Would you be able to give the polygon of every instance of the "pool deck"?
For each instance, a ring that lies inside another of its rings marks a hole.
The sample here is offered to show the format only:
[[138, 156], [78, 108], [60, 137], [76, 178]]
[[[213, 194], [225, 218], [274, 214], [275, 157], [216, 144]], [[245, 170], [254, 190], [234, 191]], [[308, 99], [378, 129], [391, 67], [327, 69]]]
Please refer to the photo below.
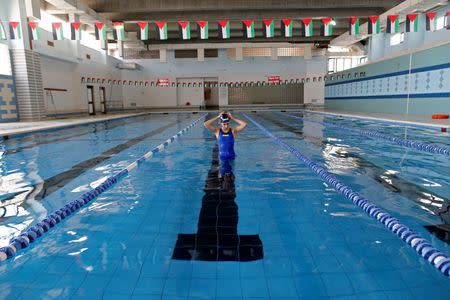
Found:
[[167, 112], [176, 113], [188, 113], [199, 112], [194, 110], [156, 110], [154, 111], [120, 113], [116, 113], [98, 116], [82, 116], [62, 118], [49, 118], [45, 120], [26, 122], [20, 122], [0, 123], [0, 137], [29, 133], [37, 131], [67, 127], [110, 120], [142, 115], [152, 113], [163, 113]]
[[[72, 126], [105, 121], [152, 113], [187, 113], [202, 112], [198, 110], [184, 110], [163, 109], [141, 112], [115, 113], [114, 114], [97, 116], [81, 116], [77, 117], [48, 119], [40, 121], [26, 122], [22, 122], [0, 123], [0, 137], [22, 134], [38, 131], [52, 129], [68, 127]], [[438, 128], [447, 128], [450, 132], [450, 119], [433, 120], [429, 117], [421, 115], [405, 115], [397, 114], [375, 113], [331, 110], [325, 109], [315, 109], [311, 110], [305, 109], [306, 112], [347, 117], [392, 122], [403, 124], [424, 126]], [[259, 108], [252, 108], [254, 110]], [[294, 108], [292, 110], [299, 110]]]
[[418, 115], [394, 114], [381, 113], [367, 112], [343, 111], [334, 110], [326, 109], [318, 109], [310, 110], [306, 109], [304, 110], [313, 113], [318, 113], [322, 114], [338, 116], [356, 118], [373, 120], [398, 123], [410, 125], [415, 125], [440, 128], [445, 128], [450, 129], [450, 119], [432, 119], [431, 116]]

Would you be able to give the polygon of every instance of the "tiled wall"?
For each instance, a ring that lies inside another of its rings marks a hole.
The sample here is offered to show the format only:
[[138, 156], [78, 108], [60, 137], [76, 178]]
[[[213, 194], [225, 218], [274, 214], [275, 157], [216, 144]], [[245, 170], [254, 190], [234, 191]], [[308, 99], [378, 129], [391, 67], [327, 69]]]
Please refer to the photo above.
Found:
[[0, 122], [12, 122], [18, 120], [17, 101], [15, 92], [15, 88], [14, 81], [12, 76], [0, 75]]
[[332, 109], [403, 114], [406, 113], [427, 115], [435, 113], [450, 113], [450, 44], [441, 46], [414, 53], [411, 62], [411, 71], [409, 70], [410, 56], [406, 55], [344, 71], [333, 75], [333, 80], [326, 83], [325, 90], [325, 106]]

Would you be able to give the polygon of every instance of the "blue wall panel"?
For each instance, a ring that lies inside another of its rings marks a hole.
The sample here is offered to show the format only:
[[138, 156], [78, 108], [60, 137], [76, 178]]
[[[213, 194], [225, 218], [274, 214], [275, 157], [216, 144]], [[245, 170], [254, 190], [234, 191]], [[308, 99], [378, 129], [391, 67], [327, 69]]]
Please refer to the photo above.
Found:
[[[371, 64], [334, 74], [333, 80], [326, 83], [325, 90], [325, 106], [332, 109], [403, 114], [406, 113], [427, 115], [435, 113], [450, 113], [450, 44], [441, 46], [414, 53], [411, 62], [411, 72], [409, 68], [409, 54]], [[409, 94], [409, 106], [407, 99]]]

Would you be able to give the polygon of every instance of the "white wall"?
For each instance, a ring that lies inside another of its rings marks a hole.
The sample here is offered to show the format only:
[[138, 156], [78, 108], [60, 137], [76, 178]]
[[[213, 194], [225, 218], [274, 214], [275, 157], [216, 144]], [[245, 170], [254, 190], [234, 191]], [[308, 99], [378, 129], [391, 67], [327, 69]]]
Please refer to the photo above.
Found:
[[[41, 40], [32, 42], [33, 46], [33, 50], [41, 54], [41, 69], [44, 88], [66, 89], [68, 92], [52, 91], [53, 101], [51, 99], [49, 92], [45, 92], [47, 112], [49, 114], [83, 113], [88, 111], [86, 84], [81, 83], [81, 77], [110, 78], [121, 79], [121, 71], [115, 67], [121, 61], [107, 55], [105, 51], [93, 49], [80, 45], [79, 42], [67, 40], [61, 41], [54, 41], [51, 33], [41, 29]], [[106, 83], [93, 83], [89, 85], [94, 85], [95, 98], [99, 100], [100, 96], [99, 87], [102, 86], [106, 87], [106, 100], [122, 101], [122, 87], [116, 86], [112, 87]], [[48, 45], [46, 41], [53, 41], [54, 45], [54, 47]], [[90, 59], [86, 58], [89, 54]]]
[[[159, 78], [169, 78], [170, 82], [176, 82], [176, 78], [196, 78], [217, 77], [219, 82], [264, 81], [271, 75], [280, 75], [281, 79], [292, 78], [298, 78], [306, 76], [323, 76], [326, 70], [326, 61], [325, 56], [317, 56], [307, 61], [302, 57], [280, 57], [275, 62], [268, 57], [244, 58], [244, 62], [233, 59], [228, 59], [226, 49], [219, 49], [219, 58], [205, 58], [205, 62], [199, 62], [195, 59], [175, 59], [173, 50], [167, 50], [167, 63], [161, 63], [158, 59], [136, 60], [129, 60], [140, 65], [141, 69], [137, 71], [123, 70], [122, 75], [123, 79], [136, 80], [148, 80], [155, 81]], [[133, 102], [139, 107], [176, 106], [177, 100], [177, 87], [171, 87], [136, 87], [124, 87], [123, 92], [125, 106], [128, 107]], [[308, 90], [311, 94], [311, 98], [318, 99], [318, 103], [323, 103], [323, 83], [312, 84]], [[219, 88], [219, 105], [228, 105], [228, 97], [227, 88]]]

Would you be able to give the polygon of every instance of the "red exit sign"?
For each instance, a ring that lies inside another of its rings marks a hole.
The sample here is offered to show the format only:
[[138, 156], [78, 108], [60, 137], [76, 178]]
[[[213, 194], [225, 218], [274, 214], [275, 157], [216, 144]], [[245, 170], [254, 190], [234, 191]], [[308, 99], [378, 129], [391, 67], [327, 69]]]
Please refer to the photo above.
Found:
[[169, 79], [167, 78], [163, 78], [165, 79], [158, 79], [157, 82], [157, 86], [165, 86], [165, 87], [169, 86]]
[[281, 81], [281, 79], [279, 75], [275, 75], [277, 76], [268, 76], [268, 82], [271, 83], [280, 83]]

